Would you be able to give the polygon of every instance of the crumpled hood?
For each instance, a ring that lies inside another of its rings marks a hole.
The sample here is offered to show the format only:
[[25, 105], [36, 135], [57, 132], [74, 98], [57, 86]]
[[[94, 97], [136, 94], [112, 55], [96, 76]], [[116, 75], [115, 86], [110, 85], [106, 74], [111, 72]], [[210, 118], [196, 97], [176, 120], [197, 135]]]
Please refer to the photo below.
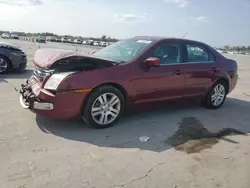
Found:
[[10, 43], [2, 41], [0, 41], [0, 47], [11, 48], [17, 50], [21, 50], [21, 48], [20, 47]]
[[[93, 56], [93, 55], [88, 54], [84, 54], [80, 52], [68, 50], [57, 49], [43, 48], [44, 49], [39, 49], [35, 52], [33, 62], [35, 65], [36, 66], [42, 68], [50, 68], [52, 64], [61, 59], [74, 56], [78, 56], [95, 59], [99, 59], [98, 58]], [[113, 62], [110, 60], [105, 60], [108, 61]]]

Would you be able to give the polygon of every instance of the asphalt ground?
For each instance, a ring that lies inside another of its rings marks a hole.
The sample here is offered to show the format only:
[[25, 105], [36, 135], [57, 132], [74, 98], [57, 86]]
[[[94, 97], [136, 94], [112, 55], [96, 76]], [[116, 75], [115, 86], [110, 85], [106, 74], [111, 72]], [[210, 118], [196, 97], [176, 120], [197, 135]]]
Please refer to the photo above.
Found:
[[[250, 56], [238, 55], [226, 55], [238, 61], [239, 71], [239, 80], [236, 88], [228, 97], [223, 107], [218, 110], [206, 110], [194, 102], [167, 105], [145, 110], [139, 110], [123, 117], [116, 126], [102, 130], [91, 129], [79, 120], [63, 121], [52, 120], [38, 116], [22, 108], [19, 103], [19, 94], [12, 88], [20, 86], [32, 73], [33, 68], [32, 57], [35, 51], [39, 48], [39, 44], [27, 41], [7, 40], [18, 45], [24, 49], [28, 56], [28, 66], [26, 71], [22, 73], [12, 72], [6, 75], [0, 75], [0, 188], [115, 188], [124, 187], [163, 188], [237, 188], [250, 188], [250, 140], [249, 136], [250, 124]], [[69, 44], [55, 43], [40, 44], [40, 48], [47, 48], [76, 49], [76, 47]], [[77, 45], [77, 50], [88, 53], [94, 52], [95, 48], [81, 45]], [[151, 137], [147, 142], [141, 142], [139, 138], [143, 136]]]

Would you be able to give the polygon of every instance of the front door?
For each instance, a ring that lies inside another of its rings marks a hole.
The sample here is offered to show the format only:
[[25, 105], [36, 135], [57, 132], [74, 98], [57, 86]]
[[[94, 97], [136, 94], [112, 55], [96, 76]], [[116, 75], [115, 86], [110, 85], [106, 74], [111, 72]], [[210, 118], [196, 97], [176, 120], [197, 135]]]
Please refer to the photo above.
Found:
[[181, 67], [182, 55], [182, 45], [178, 44], [166, 42], [167, 43], [163, 43], [159, 44], [153, 48], [151, 52], [146, 57], [155, 57], [160, 59], [160, 67], [149, 67], [142, 61], [142, 66], [138, 67], [138, 70], [136, 74], [138, 77], [132, 80], [132, 84], [136, 91], [136, 103], [143, 102], [164, 100], [182, 97], [184, 88], [185, 78], [184, 72]]

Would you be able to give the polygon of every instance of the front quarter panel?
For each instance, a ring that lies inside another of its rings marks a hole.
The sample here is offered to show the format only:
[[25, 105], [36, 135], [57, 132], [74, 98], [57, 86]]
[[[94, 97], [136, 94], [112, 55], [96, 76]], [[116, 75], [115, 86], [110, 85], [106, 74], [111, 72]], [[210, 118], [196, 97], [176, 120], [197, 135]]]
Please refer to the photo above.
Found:
[[126, 91], [129, 96], [134, 96], [135, 94], [133, 88], [131, 88], [130, 80], [131, 78], [131, 69], [134, 68], [131, 63], [124, 64], [126, 63], [118, 65], [112, 67], [104, 68], [96, 70], [88, 71], [83, 71], [75, 73], [65, 78], [59, 86], [58, 89], [63, 91], [63, 90], [67, 91], [78, 90], [92, 90], [100, 85], [108, 83], [112, 83], [117, 84], [123, 87]]

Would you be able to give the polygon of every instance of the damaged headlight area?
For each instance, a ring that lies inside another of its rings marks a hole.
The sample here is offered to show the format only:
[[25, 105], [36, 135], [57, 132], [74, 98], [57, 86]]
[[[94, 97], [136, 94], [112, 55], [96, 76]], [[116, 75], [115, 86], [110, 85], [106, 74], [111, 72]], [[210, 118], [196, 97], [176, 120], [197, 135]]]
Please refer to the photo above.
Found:
[[55, 69], [44, 69], [36, 67], [35, 68], [33, 72], [34, 75], [41, 80], [43, 80], [45, 77], [50, 75], [54, 73], [55, 71]]
[[63, 80], [63, 79], [72, 74], [76, 72], [64, 72], [62, 73], [57, 73], [52, 75], [47, 81], [44, 86], [44, 89], [56, 91], [54, 90], [58, 90], [57, 89], [59, 85]]

